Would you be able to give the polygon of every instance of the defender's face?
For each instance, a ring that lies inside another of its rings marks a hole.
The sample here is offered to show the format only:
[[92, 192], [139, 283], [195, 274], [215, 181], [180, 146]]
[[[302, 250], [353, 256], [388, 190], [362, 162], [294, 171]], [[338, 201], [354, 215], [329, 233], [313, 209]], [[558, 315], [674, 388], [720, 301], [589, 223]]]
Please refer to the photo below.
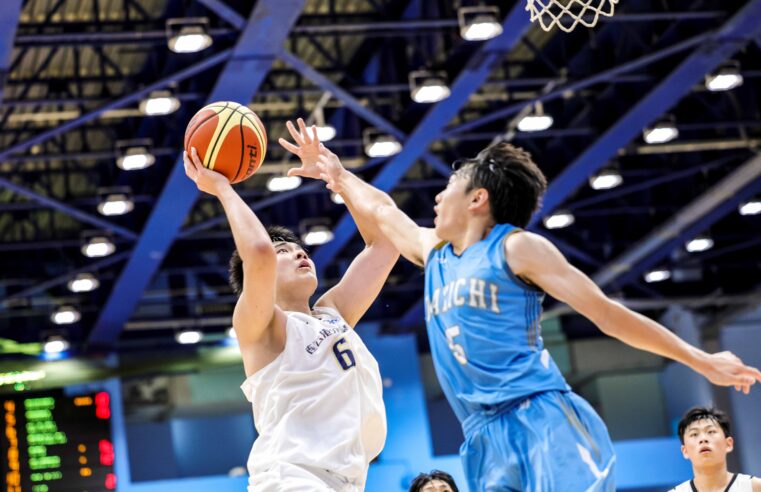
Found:
[[278, 242], [273, 245], [275, 249], [277, 260], [277, 279], [278, 289], [285, 289], [290, 293], [294, 289], [307, 291], [309, 296], [317, 289], [317, 281], [315, 265], [304, 250], [298, 245], [294, 243], [284, 242]]
[[461, 173], [455, 172], [450, 177], [447, 187], [438, 194], [435, 198], [435, 202], [434, 211], [436, 215], [434, 219], [434, 225], [437, 236], [442, 239], [451, 242], [465, 232], [466, 228], [468, 213], [468, 205], [470, 201], [470, 196], [473, 191], [466, 192], [468, 185], [468, 178]]
[[690, 460], [694, 465], [703, 466], [722, 463], [726, 461], [726, 455], [733, 450], [733, 441], [732, 437], [726, 437], [722, 428], [714, 419], [704, 419], [692, 423], [686, 429], [684, 435], [684, 445], [682, 445], [682, 452], [685, 458]]

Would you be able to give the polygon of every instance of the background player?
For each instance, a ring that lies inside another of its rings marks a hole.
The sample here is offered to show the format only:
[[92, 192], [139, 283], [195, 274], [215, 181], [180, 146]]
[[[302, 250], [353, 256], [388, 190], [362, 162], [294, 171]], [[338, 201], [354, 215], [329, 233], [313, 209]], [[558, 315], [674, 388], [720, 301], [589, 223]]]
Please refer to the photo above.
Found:
[[369, 463], [382, 449], [386, 434], [385, 410], [382, 399], [382, 385], [377, 363], [352, 328], [376, 298], [398, 256], [398, 252], [373, 224], [357, 223], [368, 245], [355, 259], [340, 282], [328, 291], [311, 308], [309, 301], [317, 286], [315, 268], [298, 238], [285, 228], [265, 229], [254, 213], [238, 195], [224, 176], [203, 167], [194, 148], [191, 155], [184, 155], [185, 172], [201, 190], [216, 196], [223, 205], [237, 248], [231, 260], [231, 284], [239, 298], [234, 310], [233, 319], [247, 378], [241, 388], [252, 403], [258, 435], [248, 461], [250, 491], [348, 491], [363, 490]]
[[608, 334], [628, 344], [686, 364], [716, 384], [733, 385], [747, 393], [761, 373], [728, 352], [709, 354], [688, 344], [657, 323], [608, 298], [586, 275], [569, 264], [559, 251], [543, 237], [524, 231], [546, 188], [546, 179], [525, 151], [503, 142], [485, 148], [476, 158], [460, 162], [444, 190], [436, 196], [434, 229], [419, 227], [395, 205], [389, 196], [346, 171], [333, 153], [315, 141], [313, 152], [320, 155], [288, 174], [322, 178], [329, 188], [356, 204], [359, 216], [371, 216], [407, 259], [425, 269], [426, 320], [435, 369], [445, 395], [462, 424], [465, 438], [461, 454], [471, 490], [614, 490], [613, 476], [614, 454], [605, 425], [586, 402], [572, 392], [542, 342], [540, 331], [541, 305], [545, 292], [570, 305]]
[[678, 424], [678, 434], [682, 443], [681, 450], [684, 458], [692, 462], [694, 478], [679, 485], [669, 492], [761, 492], [761, 479], [742, 474], [727, 472], [727, 454], [733, 451], [734, 440], [731, 435], [729, 418], [721, 410], [697, 407], [688, 411]]
[[459, 492], [459, 491], [453, 478], [450, 474], [439, 470], [433, 470], [429, 473], [422, 473], [415, 477], [410, 485], [409, 492]]

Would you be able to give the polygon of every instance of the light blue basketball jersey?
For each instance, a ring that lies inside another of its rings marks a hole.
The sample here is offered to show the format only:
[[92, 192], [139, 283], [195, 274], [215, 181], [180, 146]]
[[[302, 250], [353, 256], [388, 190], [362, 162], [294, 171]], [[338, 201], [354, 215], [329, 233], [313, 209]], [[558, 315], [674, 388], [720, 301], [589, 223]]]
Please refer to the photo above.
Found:
[[461, 423], [471, 414], [491, 405], [516, 403], [533, 394], [551, 390], [570, 390], [561, 373], [544, 347], [540, 332], [543, 292], [525, 283], [512, 273], [505, 259], [504, 246], [506, 236], [520, 229], [508, 224], [497, 224], [487, 237], [466, 249], [461, 256], [457, 256], [449, 243], [433, 249], [426, 263], [425, 288], [426, 322], [435, 369], [446, 397]]

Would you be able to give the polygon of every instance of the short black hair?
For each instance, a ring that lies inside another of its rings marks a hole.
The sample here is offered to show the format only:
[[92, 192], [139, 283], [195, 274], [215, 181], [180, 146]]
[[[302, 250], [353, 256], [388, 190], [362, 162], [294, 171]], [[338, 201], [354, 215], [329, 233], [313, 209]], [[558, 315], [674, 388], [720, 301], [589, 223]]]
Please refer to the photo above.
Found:
[[547, 187], [546, 177], [532, 159], [530, 154], [523, 149], [504, 142], [499, 142], [489, 146], [480, 152], [476, 158], [459, 160], [452, 165], [456, 173], [466, 176], [469, 180], [467, 191], [484, 187], [488, 192], [492, 217], [497, 224], [507, 223], [523, 228], [527, 226], [533, 213], [538, 209]]
[[[236, 248], [232, 254], [229, 263], [229, 282], [232, 289], [236, 296], [240, 296], [243, 289], [243, 272], [242, 261]], [[302, 241], [294, 232], [287, 228], [275, 225], [266, 228], [272, 243], [281, 242], [296, 243], [302, 250], [307, 251], [305, 244]]]
[[429, 473], [421, 473], [413, 479], [408, 492], [419, 492], [425, 485], [434, 480], [439, 480], [445, 482], [452, 488], [453, 492], [459, 492], [459, 491], [452, 476], [445, 472], [438, 470], [433, 470]]
[[688, 411], [678, 423], [678, 433], [681, 443], [684, 444], [684, 435], [688, 426], [697, 421], [704, 420], [712, 420], [719, 424], [724, 433], [725, 437], [730, 437], [731, 435], [729, 418], [726, 413], [716, 408], [694, 407]]

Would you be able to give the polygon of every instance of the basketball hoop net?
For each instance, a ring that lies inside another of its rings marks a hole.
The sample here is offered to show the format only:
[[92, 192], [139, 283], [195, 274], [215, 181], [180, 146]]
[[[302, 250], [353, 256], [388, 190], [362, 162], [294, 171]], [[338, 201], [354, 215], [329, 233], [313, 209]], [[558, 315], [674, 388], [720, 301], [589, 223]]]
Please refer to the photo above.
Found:
[[538, 20], [542, 30], [549, 31], [555, 26], [566, 32], [570, 32], [580, 23], [587, 27], [594, 27], [601, 16], [613, 17], [615, 7], [619, 0], [527, 0], [526, 10], [530, 12], [530, 18], [531, 22]]

